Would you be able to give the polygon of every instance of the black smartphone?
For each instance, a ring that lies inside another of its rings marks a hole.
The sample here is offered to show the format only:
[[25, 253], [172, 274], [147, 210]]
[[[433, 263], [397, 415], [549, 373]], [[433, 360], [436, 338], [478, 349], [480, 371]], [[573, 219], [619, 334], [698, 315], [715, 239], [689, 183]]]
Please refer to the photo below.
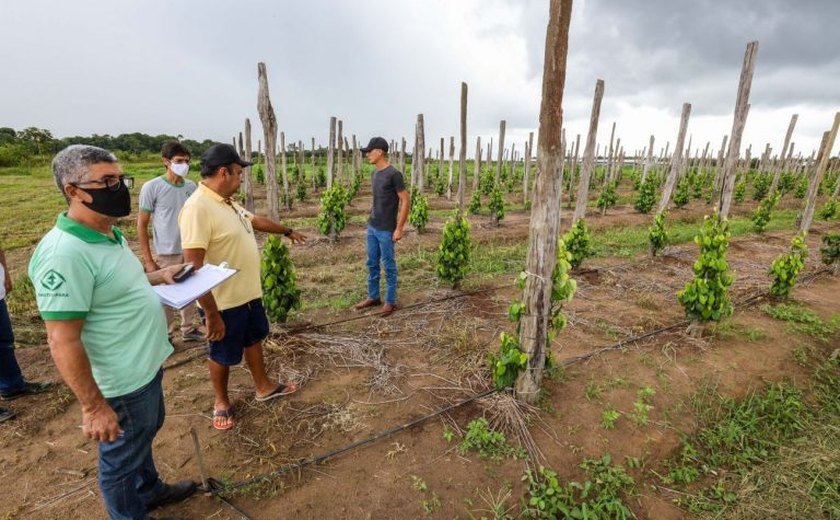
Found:
[[172, 278], [177, 282], [181, 282], [183, 281], [193, 274], [194, 270], [193, 264], [186, 264], [183, 268], [178, 271]]

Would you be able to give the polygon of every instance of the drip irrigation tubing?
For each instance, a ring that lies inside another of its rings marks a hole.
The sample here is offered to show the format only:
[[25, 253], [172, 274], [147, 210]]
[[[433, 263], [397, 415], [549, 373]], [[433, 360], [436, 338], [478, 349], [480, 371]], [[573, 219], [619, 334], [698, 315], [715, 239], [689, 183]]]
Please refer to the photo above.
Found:
[[[344, 453], [375, 442], [383, 438], [399, 433], [425, 421], [441, 415], [482, 398], [498, 393], [503, 390], [492, 388], [484, 391], [436, 411], [412, 420], [356, 442], [335, 449], [321, 455], [285, 465], [265, 474], [236, 482], [223, 487], [209, 490], [208, 494], [219, 496], [286, 473], [293, 470], [320, 463]], [[623, 348], [628, 345], [689, 324], [689, 319], [680, 321], [643, 334], [624, 339], [614, 344], [600, 348], [586, 354], [565, 359], [554, 367], [545, 370], [549, 372], [561, 366], [565, 367], [591, 358], [606, 352]], [[764, 292], [746, 296], [738, 305], [744, 307], [749, 307], [768, 297]], [[828, 268], [801, 277], [800, 281], [807, 281], [829, 272]]]

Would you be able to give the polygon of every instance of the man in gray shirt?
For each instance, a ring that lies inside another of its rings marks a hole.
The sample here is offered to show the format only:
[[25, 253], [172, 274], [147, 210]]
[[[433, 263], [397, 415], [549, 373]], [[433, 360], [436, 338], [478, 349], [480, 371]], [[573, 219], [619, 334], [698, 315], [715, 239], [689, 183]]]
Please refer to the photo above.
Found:
[[368, 162], [373, 164], [372, 185], [373, 200], [368, 225], [367, 238], [368, 296], [354, 307], [359, 310], [378, 305], [382, 303], [380, 296], [380, 262], [384, 268], [387, 288], [385, 302], [381, 310], [382, 317], [390, 315], [396, 307], [397, 281], [397, 267], [395, 257], [395, 244], [403, 237], [403, 230], [409, 211], [409, 195], [406, 190], [402, 173], [389, 164], [388, 154], [389, 145], [383, 137], [374, 137], [361, 151], [366, 154]]
[[[142, 186], [139, 197], [139, 210], [137, 224], [137, 233], [143, 257], [143, 264], [146, 272], [153, 272], [168, 266], [184, 263], [178, 221], [178, 216], [185, 202], [197, 188], [194, 182], [186, 179], [191, 156], [189, 150], [179, 142], [166, 142], [162, 148], [162, 159], [166, 170], [165, 174], [147, 182]], [[195, 327], [196, 312], [194, 303], [180, 310], [182, 341], [204, 341], [204, 335]], [[165, 306], [169, 335], [172, 340], [175, 331], [174, 310]], [[150, 218], [152, 220], [154, 249], [156, 254], [153, 258], [149, 240], [148, 226]]]

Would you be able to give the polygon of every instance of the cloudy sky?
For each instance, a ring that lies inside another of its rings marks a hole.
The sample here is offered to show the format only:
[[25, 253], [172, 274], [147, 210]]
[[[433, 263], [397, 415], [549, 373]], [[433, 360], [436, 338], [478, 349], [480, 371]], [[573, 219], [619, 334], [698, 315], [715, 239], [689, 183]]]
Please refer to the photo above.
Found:
[[[522, 150], [522, 142], [538, 124], [548, 0], [311, 0], [291, 2], [272, 0], [125, 0], [0, 0], [0, 64], [0, 126], [49, 128], [57, 137], [139, 131], [229, 141], [249, 116], [255, 126], [255, 142], [261, 132], [256, 111], [257, 61], [267, 63], [273, 105], [287, 140], [326, 141], [330, 115], [343, 120], [347, 132], [365, 140], [375, 134], [412, 141], [416, 114], [425, 114], [427, 146], [458, 132], [460, 81], [469, 83], [468, 135], [485, 140], [498, 132], [499, 119], [507, 120], [508, 136]], [[755, 157], [767, 142], [779, 152], [792, 113], [800, 114], [794, 136], [795, 150], [810, 154], [840, 108], [840, 0], [576, 0], [573, 9], [564, 105], [567, 136], [585, 139], [596, 79], [603, 78], [606, 84], [598, 142], [608, 141], [611, 124], [617, 122], [616, 134], [629, 152], [646, 146], [651, 133], [657, 137], [656, 150], [676, 139], [682, 102], [693, 104], [689, 130], [693, 148], [719, 148], [722, 135], [730, 133], [736, 93], [746, 43], [760, 41], [743, 148], [752, 143]]]

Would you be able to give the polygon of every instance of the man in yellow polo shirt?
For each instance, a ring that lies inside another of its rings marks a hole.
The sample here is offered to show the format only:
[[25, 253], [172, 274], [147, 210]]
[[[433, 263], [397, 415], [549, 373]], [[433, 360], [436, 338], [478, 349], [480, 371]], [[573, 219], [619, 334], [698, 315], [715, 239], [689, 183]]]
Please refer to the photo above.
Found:
[[228, 390], [229, 369], [244, 358], [255, 384], [257, 401], [265, 401], [295, 392], [298, 387], [293, 383], [274, 383], [266, 374], [261, 342], [268, 336], [269, 326], [261, 300], [260, 255], [253, 230], [285, 235], [294, 243], [306, 241], [305, 235], [265, 217], [253, 215], [231, 199], [240, 188], [242, 168], [252, 163], [241, 159], [232, 145], [226, 144], [215, 144], [202, 155], [201, 182], [196, 191], [186, 202], [179, 216], [179, 222], [184, 259], [199, 268], [205, 263], [218, 265], [224, 262], [240, 272], [198, 300], [205, 316], [209, 345], [209, 368], [215, 396], [213, 426], [224, 431], [234, 426]]

